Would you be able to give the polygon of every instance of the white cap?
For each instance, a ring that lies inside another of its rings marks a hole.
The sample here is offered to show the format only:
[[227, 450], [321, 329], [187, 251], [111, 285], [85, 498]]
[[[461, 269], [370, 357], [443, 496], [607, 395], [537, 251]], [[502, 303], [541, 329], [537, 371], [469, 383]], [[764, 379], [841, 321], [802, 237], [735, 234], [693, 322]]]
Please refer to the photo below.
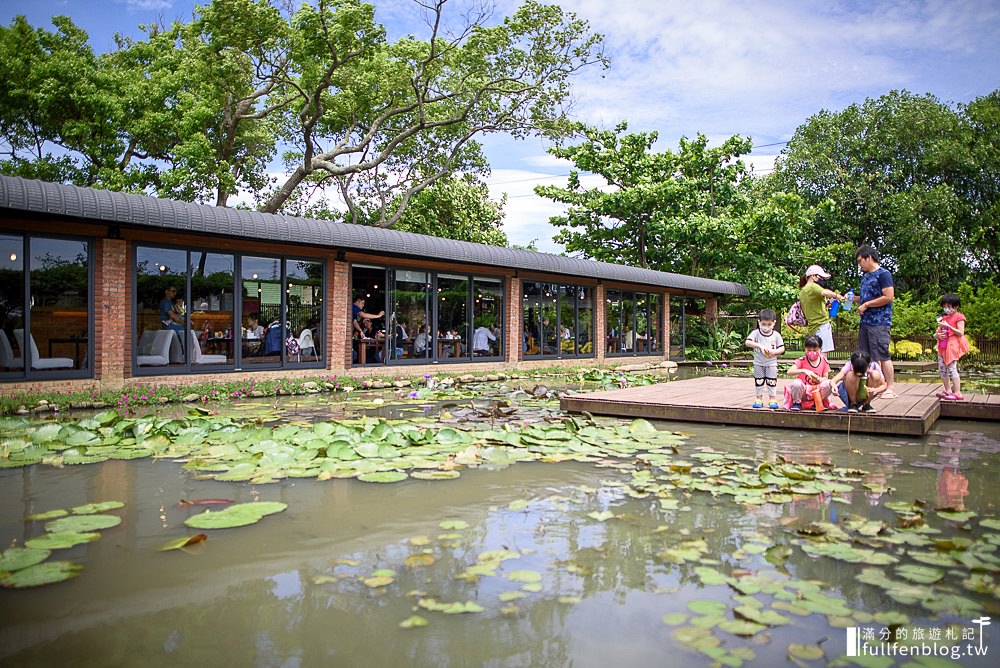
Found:
[[822, 278], [827, 279], [832, 276], [827, 272], [819, 265], [814, 264], [814, 265], [809, 266], [805, 273], [806, 277], [817, 275]]

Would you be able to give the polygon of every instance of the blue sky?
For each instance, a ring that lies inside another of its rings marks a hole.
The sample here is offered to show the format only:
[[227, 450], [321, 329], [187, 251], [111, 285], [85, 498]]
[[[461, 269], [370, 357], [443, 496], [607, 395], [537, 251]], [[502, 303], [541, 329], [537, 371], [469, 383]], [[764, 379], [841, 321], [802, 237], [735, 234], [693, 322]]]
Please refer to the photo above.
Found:
[[[703, 133], [716, 142], [736, 133], [752, 137], [757, 148], [748, 159], [758, 173], [766, 173], [795, 128], [820, 109], [837, 110], [896, 89], [932, 94], [947, 102], [967, 102], [1000, 88], [1000, 0], [875, 0], [852, 2], [805, 0], [613, 0], [563, 0], [557, 4], [589, 21], [593, 29], [604, 34], [612, 65], [608, 71], [593, 70], [574, 81], [574, 117], [585, 122], [609, 128], [626, 119], [632, 131], [658, 130], [661, 149], [676, 147], [678, 138]], [[535, 240], [540, 250], [558, 253], [547, 218], [560, 212], [559, 206], [531, 194], [535, 183], [562, 184], [571, 166], [547, 156], [542, 140], [513, 141], [500, 136], [484, 140], [493, 170], [488, 180], [493, 194], [508, 193], [506, 232], [514, 244]], [[50, 16], [65, 13], [88, 32], [95, 51], [111, 49], [115, 31], [139, 37], [136, 26], [156, 20], [189, 19], [194, 3], [186, 0], [4, 0], [0, 19], [6, 24], [17, 14], [25, 14], [34, 25], [50, 27]], [[419, 15], [412, 0], [374, 0], [377, 17], [392, 33], [409, 32], [420, 35]], [[514, 0], [495, 0], [498, 17], [511, 13], [519, 3]]]

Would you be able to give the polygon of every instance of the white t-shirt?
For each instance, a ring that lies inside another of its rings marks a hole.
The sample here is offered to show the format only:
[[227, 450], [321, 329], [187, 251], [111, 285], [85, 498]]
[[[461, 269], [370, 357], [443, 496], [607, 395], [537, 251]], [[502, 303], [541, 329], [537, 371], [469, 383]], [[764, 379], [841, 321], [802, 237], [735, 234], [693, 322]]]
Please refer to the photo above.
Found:
[[474, 330], [472, 346], [473, 351], [489, 351], [489, 341], [496, 341], [496, 338], [490, 330], [486, 326], [482, 326]]
[[[773, 330], [770, 335], [763, 335], [758, 327], [746, 338], [770, 350], [776, 350], [784, 346], [783, 339], [777, 329]], [[778, 362], [776, 357], [766, 357], [760, 349], [754, 348], [754, 363], [756, 366], [777, 367]]]

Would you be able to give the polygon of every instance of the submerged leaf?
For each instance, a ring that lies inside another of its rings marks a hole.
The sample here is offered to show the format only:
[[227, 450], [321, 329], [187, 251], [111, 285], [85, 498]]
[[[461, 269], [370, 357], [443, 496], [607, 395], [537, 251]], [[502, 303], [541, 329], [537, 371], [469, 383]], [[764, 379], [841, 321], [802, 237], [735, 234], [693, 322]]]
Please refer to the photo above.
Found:
[[207, 535], [203, 533], [199, 533], [192, 536], [179, 538], [168, 542], [162, 545], [158, 550], [161, 551], [166, 551], [179, 549], [202, 542], [207, 540]]
[[74, 562], [66, 561], [53, 561], [40, 563], [17, 571], [0, 580], [0, 586], [11, 588], [23, 588], [39, 586], [67, 580], [77, 576], [83, 567]]

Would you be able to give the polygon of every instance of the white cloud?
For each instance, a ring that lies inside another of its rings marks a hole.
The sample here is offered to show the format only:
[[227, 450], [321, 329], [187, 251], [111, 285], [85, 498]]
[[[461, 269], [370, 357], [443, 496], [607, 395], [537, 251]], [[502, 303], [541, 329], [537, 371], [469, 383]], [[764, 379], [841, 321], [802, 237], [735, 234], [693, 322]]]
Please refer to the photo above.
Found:
[[158, 11], [170, 9], [173, 5], [173, 0], [116, 0], [116, 4], [124, 4], [129, 13], [137, 12]]

